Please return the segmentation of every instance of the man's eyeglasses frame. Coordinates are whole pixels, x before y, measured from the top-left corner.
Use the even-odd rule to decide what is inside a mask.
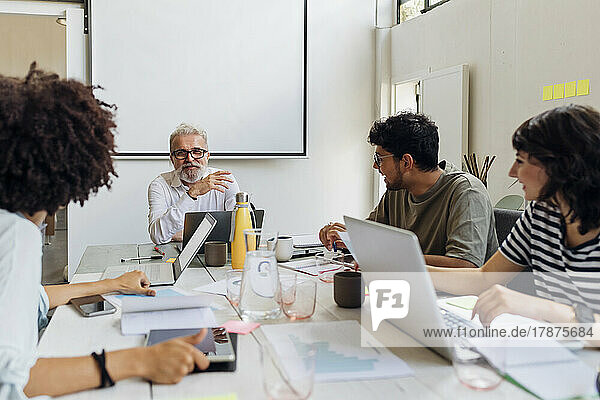
[[[200,148],[193,148],[192,150],[178,149],[171,152],[171,155],[175,158],[179,160],[186,160],[191,153],[192,158],[196,160],[201,159],[208,153],[208,150]],[[199,153],[199,155],[197,154],[193,154],[195,153]]]

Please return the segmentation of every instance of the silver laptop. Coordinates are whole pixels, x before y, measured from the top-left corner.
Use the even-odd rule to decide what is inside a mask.
[[[211,215],[207,213],[203,221],[199,224],[192,237],[173,263],[151,263],[133,264],[111,267],[107,267],[104,272],[102,279],[108,279],[117,277],[129,271],[138,270],[142,271],[146,274],[150,281],[151,286],[174,284],[183,272],[190,264],[200,248],[204,243],[216,224],[216,219]]]
[[[386,320],[425,346],[430,348],[447,359],[451,359],[451,352],[452,342],[446,338],[433,339],[424,337],[423,328],[439,328],[463,326],[472,328],[475,324],[453,313],[439,308],[436,293],[425,263],[418,239],[415,234],[409,231],[370,221],[356,219],[344,215],[345,222],[358,263],[362,272],[383,272],[406,273],[401,275],[403,279],[409,282],[411,295],[409,313],[405,318]]]

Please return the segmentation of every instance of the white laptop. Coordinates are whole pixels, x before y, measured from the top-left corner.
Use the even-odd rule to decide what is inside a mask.
[[[115,278],[129,271],[138,270],[142,271],[146,274],[150,281],[151,286],[174,284],[183,272],[190,264],[200,248],[204,243],[216,224],[216,219],[207,213],[204,219],[198,226],[192,237],[173,263],[151,263],[133,264],[111,267],[107,267],[103,274],[102,279],[108,279]]]
[[[473,323],[438,306],[436,293],[425,263],[418,239],[415,234],[409,231],[370,221],[344,216],[345,222],[358,263],[362,272],[383,272],[406,273],[401,275],[403,279],[409,282],[411,296],[408,316],[402,319],[391,319],[387,321],[425,346],[430,348],[447,359],[451,359],[451,352],[452,342],[445,338],[433,339],[424,337],[422,328],[440,328],[461,326],[474,327]]]

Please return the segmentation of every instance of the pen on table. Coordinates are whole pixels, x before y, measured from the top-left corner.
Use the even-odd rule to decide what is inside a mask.
[[[142,260],[160,259],[164,256],[160,255],[152,255],[150,256],[137,257],[127,258],[121,258],[121,262],[133,261]]]
[[[153,250],[159,253],[163,256],[165,255],[165,252],[161,251],[157,246],[154,246]]]

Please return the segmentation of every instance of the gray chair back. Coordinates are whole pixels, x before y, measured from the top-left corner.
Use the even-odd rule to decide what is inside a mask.
[[[496,231],[499,244],[501,244],[506,239],[516,222],[522,215],[523,211],[498,208],[493,209],[495,219]],[[506,286],[511,289],[531,295],[535,295],[535,291],[532,273],[530,268],[526,268],[521,272],[510,282]]]
[[[522,215],[523,211],[514,210],[498,208],[493,209],[497,234],[499,245],[506,239],[513,227],[517,221]]]

